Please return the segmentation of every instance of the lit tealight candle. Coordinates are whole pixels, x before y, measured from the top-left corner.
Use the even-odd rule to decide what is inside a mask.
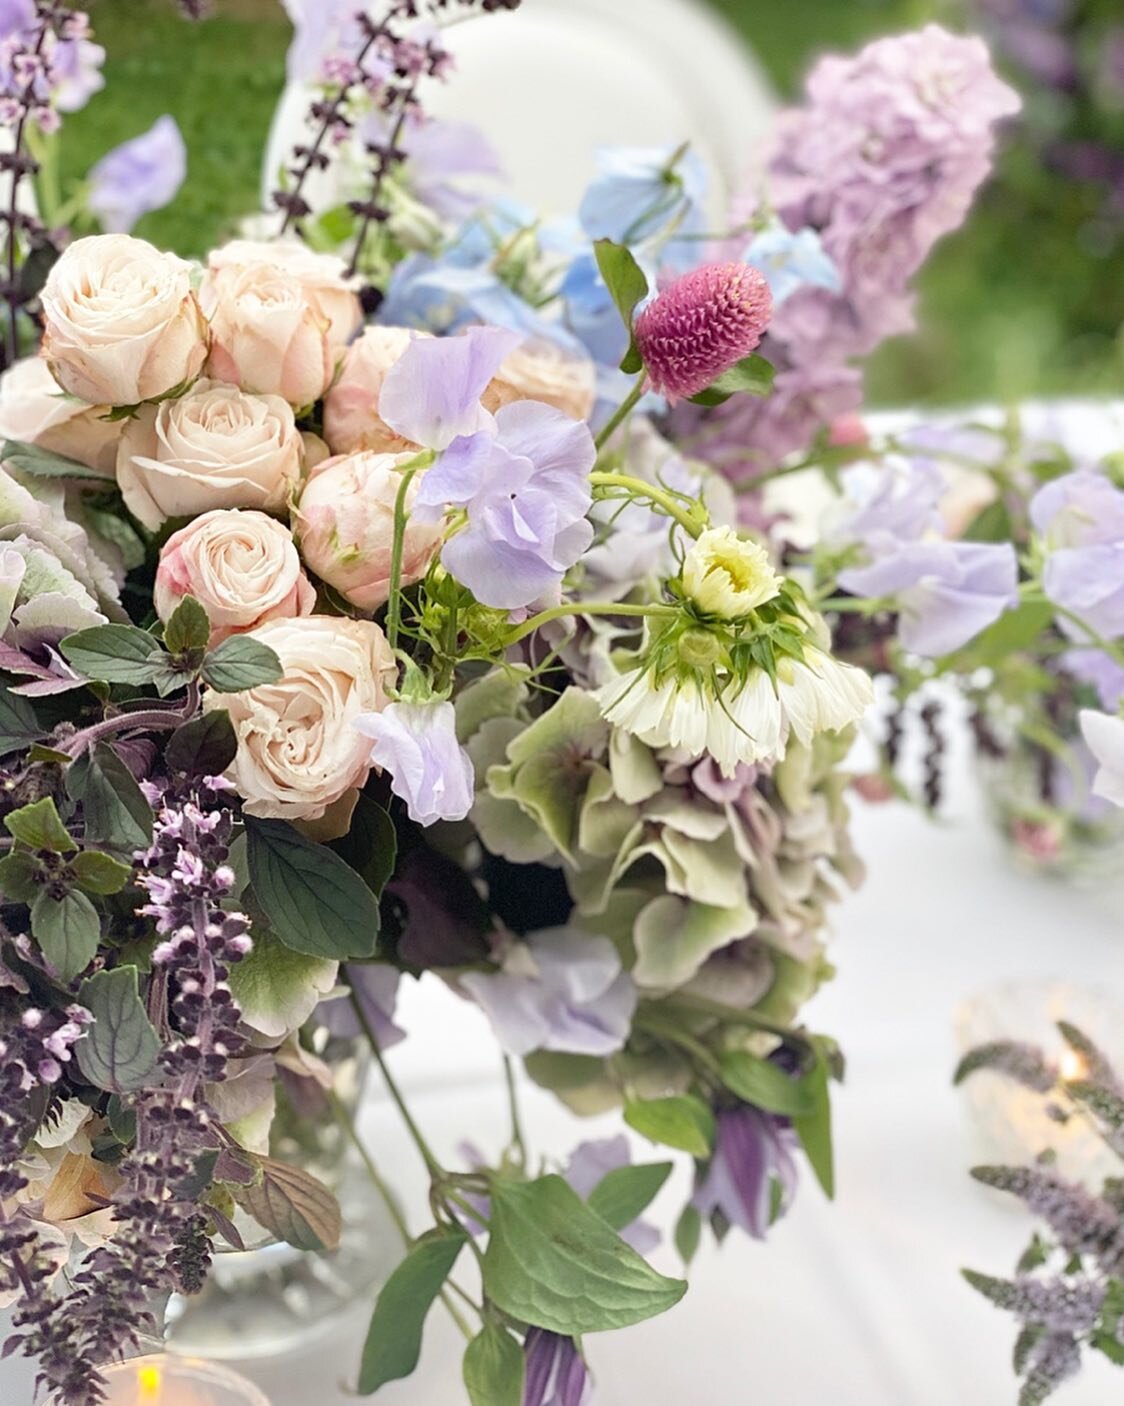
[[[1086,1078],[1089,1073],[1089,1067],[1087,1059],[1079,1052],[1067,1046],[1062,1052],[1059,1062],[1059,1071],[1062,1081],[1066,1083],[1076,1083]]]
[[[256,1386],[226,1368],[200,1360],[169,1355],[155,1355],[103,1367],[102,1372],[106,1385],[105,1406],[269,1406],[267,1399]]]

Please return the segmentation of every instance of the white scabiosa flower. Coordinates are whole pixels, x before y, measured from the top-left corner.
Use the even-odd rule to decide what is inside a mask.
[[[868,675],[857,667],[841,663],[822,651],[808,647],[804,661],[785,659],[778,665],[778,690],[781,704],[791,730],[806,746],[817,732],[840,730],[858,721],[873,701],[873,685]]]
[[[759,606],[773,599],[781,592],[782,580],[773,569],[766,551],[760,544],[740,538],[733,528],[725,526],[705,530],[687,552],[682,569],[682,582],[685,595],[704,613],[728,620],[742,619]]]

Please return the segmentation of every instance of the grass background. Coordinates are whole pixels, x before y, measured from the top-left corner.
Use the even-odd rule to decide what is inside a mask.
[[[1097,198],[1090,192],[1043,176],[1030,154],[1015,147],[1004,155],[1001,176],[984,195],[968,227],[941,244],[921,277],[921,333],[889,343],[873,358],[870,377],[872,399],[881,403],[958,401],[1060,393],[1124,392],[1124,239],[1112,251],[1090,246],[1088,233]],[[174,205],[145,219],[136,233],[187,254],[201,254],[255,206],[263,144],[282,81],[290,30],[279,0],[218,0],[213,17],[198,27],[181,21],[171,0],[99,0],[90,7],[97,38],[107,48],[106,89],[65,123],[63,178],[80,178],[103,152],[170,111],[180,124],[190,151],[189,177]],[[951,0],[710,0],[755,48],[782,94],[793,95],[812,56],[825,48],[853,48],[870,37],[935,17]]]

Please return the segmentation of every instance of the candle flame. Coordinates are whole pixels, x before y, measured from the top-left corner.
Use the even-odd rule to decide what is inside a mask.
[[[1062,1080],[1067,1083],[1079,1081],[1087,1077],[1089,1070],[1088,1063],[1083,1055],[1072,1049],[1067,1049],[1061,1054],[1060,1067],[1060,1072]]]
[[[157,1365],[148,1365],[138,1368],[137,1379],[139,1394],[139,1406],[159,1406],[163,1376],[162,1368]]]

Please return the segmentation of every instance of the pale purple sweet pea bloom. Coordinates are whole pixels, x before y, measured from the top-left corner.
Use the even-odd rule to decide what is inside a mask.
[[[371,762],[390,773],[392,792],[405,801],[410,817],[424,827],[441,820],[461,820],[470,812],[474,798],[474,769],[470,758],[456,738],[456,713],[451,702],[434,700],[426,703],[395,702],[377,713],[361,714],[353,722],[358,732],[373,739]]]
[[[351,988],[374,1033],[380,1049],[387,1049],[406,1039],[406,1032],[393,1022],[400,978],[399,970],[385,963],[366,963],[351,963],[348,967],[348,977]],[[317,1006],[316,1017],[334,1036],[345,1039],[355,1039],[364,1033],[349,998],[334,997]]]
[[[1082,710],[1079,717],[1082,733],[1099,766],[1092,788],[1094,794],[1104,798],[1117,806],[1124,807],[1124,719],[1091,710]]]
[[[1112,712],[1118,711],[1124,700],[1124,666],[1098,648],[1089,647],[1067,651],[1059,661],[1068,672],[1081,682],[1095,689],[1102,707]]]
[[[943,524],[938,504],[947,487],[943,474],[932,464],[893,463],[886,465],[860,465],[846,471],[843,476],[844,498],[828,527],[827,534],[833,544],[864,546],[873,558],[890,553],[901,545],[941,531]]]
[[[128,233],[143,215],[166,206],[172,201],[185,179],[187,167],[187,151],[181,132],[173,117],[166,114],[156,121],[148,131],[116,147],[99,160],[90,172],[89,208],[107,232]]]
[[[407,155],[405,176],[413,195],[442,219],[451,222],[463,221],[483,203],[478,183],[502,178],[503,170],[496,150],[479,129],[472,124],[448,119],[428,118],[408,124],[397,144]],[[365,141],[385,143],[390,134],[390,125],[384,113],[374,113],[363,123],[362,134]]]
[[[583,1406],[588,1399],[589,1380],[585,1364],[573,1339],[539,1328],[531,1328],[527,1333],[524,1345],[526,1364],[522,1406]]]
[[[495,433],[483,431],[458,438],[422,480],[412,511],[437,516],[448,504],[467,509],[467,526],[455,534],[442,549],[442,565],[484,604],[507,610],[526,606],[557,586],[593,540],[593,528],[585,516],[593,505],[589,477],[597,455],[589,427],[544,404],[526,400],[502,407],[495,416]],[[400,426],[382,411],[389,424]]]
[[[459,977],[459,984],[485,1011],[504,1050],[521,1058],[536,1049],[603,1057],[624,1047],[637,1001],[635,986],[622,968],[617,950],[609,940],[566,927],[535,932],[512,947],[501,970],[493,974],[471,972]]]
[[[1048,548],[1057,549],[1086,547],[1124,541],[1124,493],[1103,474],[1090,469],[1081,469],[1050,481],[1037,491],[1028,506],[1031,523]]]
[[[471,327],[455,338],[415,338],[385,376],[379,396],[379,414],[387,424],[405,438],[432,450],[445,450],[457,439],[493,427],[492,417],[481,404],[481,397],[506,356],[522,341],[520,335],[499,327]]]
[[[1042,577],[1044,593],[1054,605],[1072,613],[1100,636],[1112,639],[1124,636],[1124,541],[1078,547],[1068,547],[1054,552],[1047,558]],[[1061,629],[1076,641],[1088,641],[1088,635],[1076,621],[1063,617],[1059,622]]]
[[[771,1225],[774,1182],[779,1184],[781,1193],[778,1217],[788,1209],[796,1189],[797,1173],[793,1155],[797,1137],[785,1121],[749,1105],[718,1112],[716,1146],[706,1172],[691,1202],[704,1218],[717,1212],[755,1238],[763,1239]]]
[[[781,221],[775,221],[755,235],[742,256],[745,262],[760,270],[766,279],[776,308],[802,287],[819,287],[838,294],[843,290],[838,268],[826,251],[818,233],[809,226],[792,233]]]
[[[631,1165],[631,1154],[627,1138],[621,1134],[612,1138],[584,1141],[575,1148],[562,1175],[569,1185],[583,1200],[587,1200],[594,1189],[609,1172]],[[619,1232],[622,1238],[640,1254],[647,1255],[657,1247],[662,1236],[656,1227],[641,1219],[637,1219]]]
[[[845,590],[857,595],[891,599],[901,615],[899,636],[905,648],[922,656],[937,657],[959,649],[1016,603],[1018,570],[1015,549],[1009,542],[1000,544],[936,541],[905,542],[895,551],[863,567],[849,568],[839,573],[839,581]]]

